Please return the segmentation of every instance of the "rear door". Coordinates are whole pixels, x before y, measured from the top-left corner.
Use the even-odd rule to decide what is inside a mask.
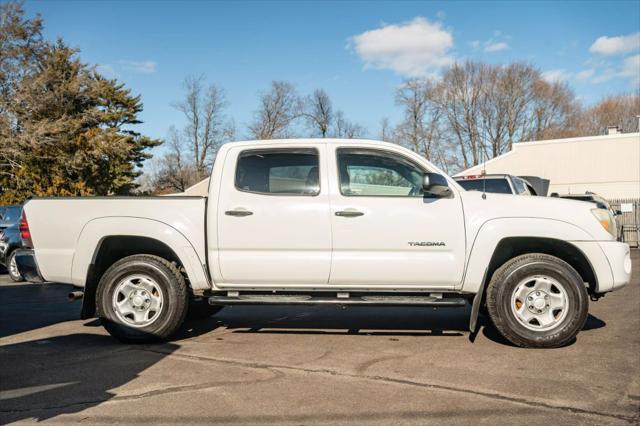
[[[331,260],[331,238],[329,202],[324,144],[288,144],[277,148],[245,147],[232,147],[227,153],[221,178],[219,201],[217,210],[219,286],[270,287],[298,287],[327,285]]]
[[[450,198],[424,198],[422,190],[422,179],[427,167],[399,152],[383,149],[337,147],[328,144],[328,150],[333,152],[332,173],[337,179],[339,185],[331,191],[332,214],[333,256],[331,271],[330,284],[337,286],[428,288],[453,288],[461,283],[465,256],[465,231],[461,201],[456,190]]]

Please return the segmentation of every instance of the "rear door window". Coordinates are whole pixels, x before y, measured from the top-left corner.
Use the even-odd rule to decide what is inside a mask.
[[[319,156],[316,149],[272,149],[270,150],[250,150],[242,152],[238,158],[235,179],[235,186],[240,191],[274,195],[304,195],[311,196],[318,195],[320,191],[319,174]]]

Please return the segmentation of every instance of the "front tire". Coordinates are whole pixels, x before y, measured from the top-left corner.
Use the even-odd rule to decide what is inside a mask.
[[[25,281],[24,279],[20,272],[19,272],[15,258],[16,256],[16,251],[12,251],[14,252],[10,253],[7,259],[7,271],[12,281],[17,282]]]
[[[501,335],[514,344],[521,347],[541,348],[560,347],[572,341],[585,324],[588,313],[588,295],[582,279],[575,269],[561,259],[549,255],[535,253],[522,255],[510,260],[496,270],[487,288],[487,308],[490,318]]]
[[[100,280],[97,290],[97,311],[103,325],[110,334],[119,340],[129,343],[145,343],[167,339],[180,327],[186,316],[188,305],[188,288],[183,276],[173,263],[157,256],[147,255],[134,255],[119,260],[109,267]]]

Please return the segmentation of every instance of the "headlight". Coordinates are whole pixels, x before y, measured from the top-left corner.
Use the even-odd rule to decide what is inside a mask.
[[[617,228],[614,216],[611,213],[608,209],[603,209],[597,208],[595,209],[591,209],[592,214],[593,214],[605,230],[611,234],[615,238],[617,238]]]

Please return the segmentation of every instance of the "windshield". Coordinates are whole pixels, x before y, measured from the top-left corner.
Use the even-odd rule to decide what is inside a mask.
[[[6,225],[17,223],[19,221],[22,209],[21,206],[7,206],[0,214],[0,222]]]
[[[512,178],[514,185],[517,194],[531,195],[527,187],[527,183],[523,180],[519,178],[515,177]]]
[[[474,191],[484,191],[490,193],[498,193],[511,194],[512,192],[508,182],[505,178],[489,178],[485,179],[476,179],[456,180],[465,190]]]

